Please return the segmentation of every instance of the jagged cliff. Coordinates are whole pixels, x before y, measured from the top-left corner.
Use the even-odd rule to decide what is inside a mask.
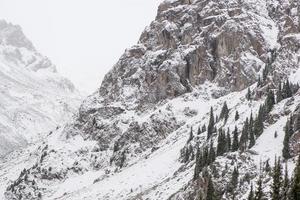
[[[270,174],[259,170],[268,163],[273,163],[275,156],[282,156],[283,143],[285,133],[284,128],[290,115],[298,118],[300,100],[297,83],[299,79],[300,37],[299,2],[290,0],[198,0],[166,0],[159,6],[157,17],[143,32],[137,45],[126,50],[114,67],[105,77],[99,90],[87,98],[80,107],[77,117],[66,126],[58,130],[48,137],[44,144],[35,148],[36,160],[31,161],[26,169],[9,185],[5,194],[7,199],[13,199],[21,196],[32,199],[96,199],[196,199],[206,195],[207,183],[205,178],[197,177],[193,180],[198,160],[197,149],[218,149],[217,144],[220,137],[218,131],[228,131],[228,139],[242,141],[246,118],[250,119],[250,113],[257,122],[263,110],[267,110],[261,121],[262,125],[254,137],[254,144],[249,145],[247,140],[244,146],[223,152],[197,173],[204,177],[206,173],[214,174],[212,179],[220,199],[247,199],[251,184],[255,183],[261,176],[264,182],[264,190],[268,191],[271,184]],[[289,141],[291,157],[287,160],[290,176],[295,162],[294,158],[299,152],[299,133],[295,127],[292,137]],[[213,129],[200,129],[209,123],[210,106],[218,117],[225,101],[229,109],[227,119],[216,118]],[[228,186],[235,168],[239,168],[238,191],[229,191]],[[285,83],[288,78],[292,83]],[[239,117],[234,117],[238,111]],[[291,91],[285,93],[280,90]],[[285,82],[283,87],[279,84]]]

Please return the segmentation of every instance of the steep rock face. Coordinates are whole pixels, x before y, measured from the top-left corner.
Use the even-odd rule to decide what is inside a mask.
[[[70,134],[81,134],[86,138],[96,139],[106,149],[112,148],[111,138],[114,142],[127,135],[136,135],[134,130],[139,130],[144,121],[149,127],[156,126],[151,120],[140,121],[137,116],[147,114],[156,106],[162,104],[166,101],[200,88],[204,84],[210,84],[218,86],[211,90],[211,97],[219,97],[232,91],[239,91],[249,86],[262,76],[262,72],[266,65],[272,66],[271,73],[274,80],[285,78],[298,67],[298,45],[297,34],[292,34],[288,32],[284,22],[286,17],[290,18],[295,26],[299,26],[295,14],[296,4],[288,1],[282,5],[275,1],[239,1],[235,0],[221,1],[175,1],[165,1],[160,5],[156,19],[143,32],[137,45],[127,50],[113,68],[105,77],[99,90],[85,100],[80,109],[78,118]],[[143,143],[144,138],[161,138],[161,135],[167,135],[179,127],[171,124],[169,129],[163,129],[159,131],[152,130],[146,134],[140,134],[134,141]],[[172,122],[174,117],[172,113],[171,115],[159,123]],[[294,12],[285,12],[288,7]],[[124,148],[131,143],[123,144]],[[122,119],[127,116],[126,121]],[[280,14],[276,13],[280,10]]]
[[[64,121],[70,118],[79,104],[81,98],[79,93],[70,81],[56,73],[56,68],[49,59],[37,52],[32,44],[23,33],[20,27],[6,22],[2,20],[0,24],[0,111],[1,115],[0,120],[0,155],[4,155],[9,152],[23,146],[36,140],[39,135],[44,135],[61,124]]]
[[[261,106],[265,101],[267,91],[277,92],[279,83],[299,68],[300,43],[299,32],[298,6],[296,1],[280,0],[227,0],[223,1],[213,0],[166,0],[160,5],[156,19],[143,32],[137,45],[127,50],[110,72],[106,76],[99,90],[86,99],[81,106],[76,120],[55,132],[35,151],[37,158],[30,167],[10,184],[5,193],[7,199],[17,198],[21,195],[38,199],[37,193],[41,191],[46,198],[67,199],[181,199],[196,199],[205,189],[208,181],[202,180],[192,181],[197,148],[215,147],[218,141],[218,135],[215,131],[208,141],[207,130],[199,130],[204,125],[208,125],[210,105],[217,116],[226,100],[229,110],[228,120],[216,119],[215,130],[228,131],[229,139],[233,139],[232,129],[238,128],[240,137],[246,118],[250,118],[252,112],[254,120]],[[232,199],[235,194],[238,199],[246,199],[252,182],[257,181],[261,166],[268,162],[273,163],[275,156],[282,155],[284,128],[290,114],[297,113],[296,108],[300,102],[299,94],[294,91],[293,95],[274,105],[265,121],[261,135],[256,136],[255,146],[226,153],[204,168],[213,175],[215,185],[224,199]],[[235,167],[241,168],[239,190],[232,194],[226,191]],[[299,133],[295,133],[292,139],[291,146],[297,155]],[[266,188],[270,188],[270,174],[263,173]],[[300,71],[293,75],[293,82],[299,82]],[[32,179],[36,181],[38,185],[31,186]],[[289,167],[293,168],[293,162],[289,159]],[[188,154],[192,155],[183,161],[183,157]],[[78,179],[85,181],[78,181],[74,188],[74,181]],[[234,118],[237,110],[240,118]],[[25,179],[25,174],[29,175],[29,181]],[[250,89],[249,99],[245,98]],[[279,135],[273,138],[275,131]]]
[[[191,87],[195,87],[202,84],[206,81],[214,82],[230,91],[241,90],[248,86],[258,78],[257,74],[264,65],[268,58],[268,53],[276,47],[278,28],[269,16],[265,3],[255,3],[248,1],[193,1],[187,2],[179,1],[166,1],[160,5],[156,19],[143,33],[137,46],[127,50],[112,70],[105,78],[99,92],[100,96],[104,98],[104,102],[131,100],[139,104],[154,103],[167,98],[173,98],[190,91]],[[268,32],[275,35],[267,35]]]

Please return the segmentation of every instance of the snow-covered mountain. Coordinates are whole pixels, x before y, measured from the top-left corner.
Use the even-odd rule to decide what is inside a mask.
[[[0,155],[4,155],[9,152],[17,149],[35,141],[39,137],[47,134],[72,116],[80,103],[81,98],[78,92],[70,81],[56,73],[56,68],[49,59],[43,56],[37,52],[32,44],[25,36],[19,26],[13,25],[2,20],[0,22]]]
[[[114,67],[105,77],[100,88],[83,102],[75,119],[63,127],[55,131],[42,143],[31,146],[24,152],[17,152],[9,157],[3,165],[2,180],[6,180],[2,187],[6,189],[4,195],[6,199],[95,199],[120,200],[148,199],[155,200],[204,199],[247,199],[252,190],[256,190],[256,196],[263,190],[265,199],[270,199],[274,175],[273,170],[279,170],[274,165],[275,159],[281,166],[287,166],[288,178],[293,176],[297,156],[300,151],[300,108],[299,78],[300,44],[300,2],[291,0],[166,0],[159,6],[157,17],[143,32],[137,45],[126,50]],[[289,184],[282,184],[281,195],[287,190]],[[19,170],[19,174],[11,173]]]

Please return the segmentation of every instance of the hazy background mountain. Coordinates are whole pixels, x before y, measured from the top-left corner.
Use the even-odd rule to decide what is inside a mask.
[[[37,0],[2,0],[0,3],[0,17],[15,24],[21,25],[25,33],[35,45],[38,51],[47,56],[56,64],[60,73],[70,79],[76,86],[76,87],[89,93],[93,92],[101,82],[101,80],[125,49],[137,42],[139,35],[155,16],[158,4],[162,0],[127,0],[107,1],[91,0],[87,1],[79,0],[45,0],[41,1]]]

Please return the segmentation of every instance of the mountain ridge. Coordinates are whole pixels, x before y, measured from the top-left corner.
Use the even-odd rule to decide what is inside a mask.
[[[263,182],[263,191],[268,200],[272,185],[272,176],[269,170],[277,158],[284,156],[290,177],[296,164],[297,147],[291,148],[299,145],[298,128],[294,127],[299,116],[298,106],[300,102],[299,91],[299,32],[300,22],[297,16],[300,6],[296,1],[260,0],[193,1],[189,0],[166,0],[159,7],[157,17],[143,32],[137,45],[127,49],[113,68],[105,77],[99,89],[83,102],[75,118],[46,138],[45,143],[32,148],[37,157],[29,162],[23,171],[9,183],[5,193],[6,199],[16,199],[22,197],[30,199],[150,199],[166,199],[170,200],[207,198],[211,193],[207,192],[213,186],[218,199],[247,199],[251,189],[259,181]],[[283,127],[291,127],[291,138],[286,139],[286,131]],[[226,149],[219,143],[226,139]],[[284,155],[284,148],[288,148],[289,156]],[[269,145],[274,144],[276,149]]]

